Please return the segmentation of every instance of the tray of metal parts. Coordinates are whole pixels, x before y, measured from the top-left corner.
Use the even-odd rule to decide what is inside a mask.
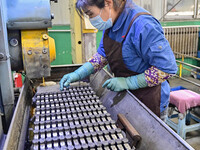
[[[75,150],[84,149],[98,149],[115,150],[132,149],[129,145],[127,140],[121,130],[115,125],[115,121],[112,120],[110,115],[102,104],[98,97],[95,93],[90,86],[73,86],[68,88],[63,91],[56,92],[36,93],[33,99],[35,110],[34,116],[32,122],[29,126],[29,130],[28,141],[30,141],[32,150],[57,149],[70,149],[68,150],[77,149]]]

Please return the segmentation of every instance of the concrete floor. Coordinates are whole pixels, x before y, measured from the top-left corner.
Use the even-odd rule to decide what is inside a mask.
[[[171,87],[182,86],[188,89],[196,92],[200,94],[200,87],[193,84],[185,81],[181,79],[174,77],[169,80],[170,86]],[[196,150],[200,150],[200,130],[196,130],[198,131],[195,131],[187,133],[186,138],[186,142],[187,142]],[[200,85],[200,81],[199,79],[195,79],[191,77],[183,77],[190,80]]]

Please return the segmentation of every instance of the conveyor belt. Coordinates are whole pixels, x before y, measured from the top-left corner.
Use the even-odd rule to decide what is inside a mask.
[[[32,141],[31,149],[35,150],[54,149],[93,149],[118,150],[127,149],[131,149],[128,143],[128,141],[123,135],[121,129],[117,128],[114,121],[112,120],[110,114],[106,110],[99,99],[95,94],[91,87],[87,86],[75,86],[64,90],[65,91],[59,92],[37,93],[36,94],[33,99],[35,106],[35,112],[33,126],[33,135],[29,131],[29,141]]]

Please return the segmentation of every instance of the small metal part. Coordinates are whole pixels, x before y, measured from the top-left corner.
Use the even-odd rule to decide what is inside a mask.
[[[118,138],[115,133],[115,130],[111,129],[112,130],[109,130],[111,138],[113,139],[111,140],[115,140],[118,139]]]
[[[32,55],[32,50],[28,50],[27,54],[30,55]]]
[[[52,138],[48,137],[50,138],[46,138],[46,141],[47,149],[49,149],[53,148],[52,142]]]
[[[108,140],[109,145],[115,145],[115,140]]]
[[[75,126],[70,126],[71,130],[70,128],[71,132],[71,134],[72,136],[77,134],[75,128]]]
[[[55,119],[52,119],[51,126],[52,128],[56,128],[57,127],[57,123]]]
[[[46,129],[50,129],[51,127],[51,125],[50,120],[47,120],[46,123]]]
[[[39,140],[34,139],[32,142],[32,148],[30,149],[35,150],[39,150]]]
[[[40,130],[40,137],[41,139],[45,139],[46,138],[45,135],[45,130],[43,129],[44,130]]]
[[[16,38],[12,38],[9,43],[10,43],[10,45],[14,47],[18,46],[19,43],[17,39]]]
[[[80,144],[77,138],[73,137],[73,141],[74,145],[80,145]]]
[[[110,122],[112,129],[117,129],[117,127],[115,121],[111,120]]]
[[[46,136],[47,138],[51,138],[53,136],[51,134],[52,132],[50,128],[48,129],[46,129]]]
[[[92,143],[91,133],[90,135],[90,133],[86,133],[85,135],[86,137],[87,143]]]
[[[72,145],[68,145],[67,149],[70,150],[74,150],[74,146]]]
[[[123,144],[124,149],[130,150],[131,148],[129,144],[127,143],[125,144]]]
[[[58,137],[54,137],[53,140],[53,146],[54,148],[58,148],[59,146],[59,141]]]
[[[67,146],[65,142],[65,138],[64,135],[59,135],[60,142],[60,146],[64,148],[65,147]]]
[[[83,130],[84,134],[89,133],[88,129],[87,128],[83,128]]]
[[[117,147],[118,146],[112,145],[111,144],[110,149],[114,150],[118,150]],[[128,150],[128,149],[127,148],[127,150]]]
[[[117,147],[119,150],[124,149],[123,145],[121,144],[117,144]]]
[[[75,149],[77,150],[81,150],[82,148],[82,146],[78,144],[76,145],[75,143]]]
[[[88,143],[88,145],[90,149],[94,149],[95,148],[95,144],[91,142],[92,143]]]
[[[45,150],[45,139],[41,139],[39,140],[40,144],[40,150]]]
[[[108,131],[106,130],[104,131],[103,132],[104,136],[107,141],[110,141],[111,139],[111,138]]]
[[[123,137],[121,129],[118,128],[115,130],[119,139],[123,139],[125,137]]]
[[[86,144],[85,137],[84,139],[84,134],[80,134],[78,135],[80,140],[80,141],[82,145]]]
[[[105,149],[109,149],[109,145],[108,141],[103,141],[102,144],[104,148]]]
[[[64,128],[65,136],[67,136],[71,135],[70,131],[68,126],[65,126]]]
[[[39,130],[35,130],[33,131],[34,135],[33,139],[36,140],[40,139],[39,138]]]
[[[69,136],[67,137],[66,138],[66,139],[68,147],[69,149],[69,146],[73,146],[73,144],[70,136]]]
[[[128,143],[128,139],[127,138],[123,138],[122,141],[123,144],[127,144]]]
[[[59,127],[58,129],[58,133],[60,137],[64,136],[64,132],[63,129],[64,131],[63,127]]]
[[[69,126],[68,123],[67,119],[63,119],[63,125],[64,127],[68,127]]]
[[[53,137],[57,137],[58,136],[57,129],[58,128],[54,128],[53,127],[52,132]]]
[[[47,34],[43,34],[43,39],[46,40],[47,40],[49,36]]]
[[[57,127],[60,128],[58,127],[62,127],[62,122],[60,118],[57,123]]]
[[[88,144],[83,144],[81,145],[83,150],[88,150],[89,149]]]

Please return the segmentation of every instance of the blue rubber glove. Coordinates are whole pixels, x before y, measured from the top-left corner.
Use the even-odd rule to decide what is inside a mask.
[[[83,79],[93,73],[94,73],[94,69],[93,65],[89,62],[87,62],[84,64],[76,70],[74,72],[64,75],[62,79],[60,81],[60,90],[63,90],[64,87],[69,87],[70,83],[72,83]]]
[[[125,90],[135,90],[140,88],[144,88],[148,86],[145,79],[145,74],[143,73],[138,75],[125,78],[126,77],[117,77],[110,79],[109,79],[104,83],[102,87],[105,88],[105,87],[110,90],[113,91],[117,92]]]

